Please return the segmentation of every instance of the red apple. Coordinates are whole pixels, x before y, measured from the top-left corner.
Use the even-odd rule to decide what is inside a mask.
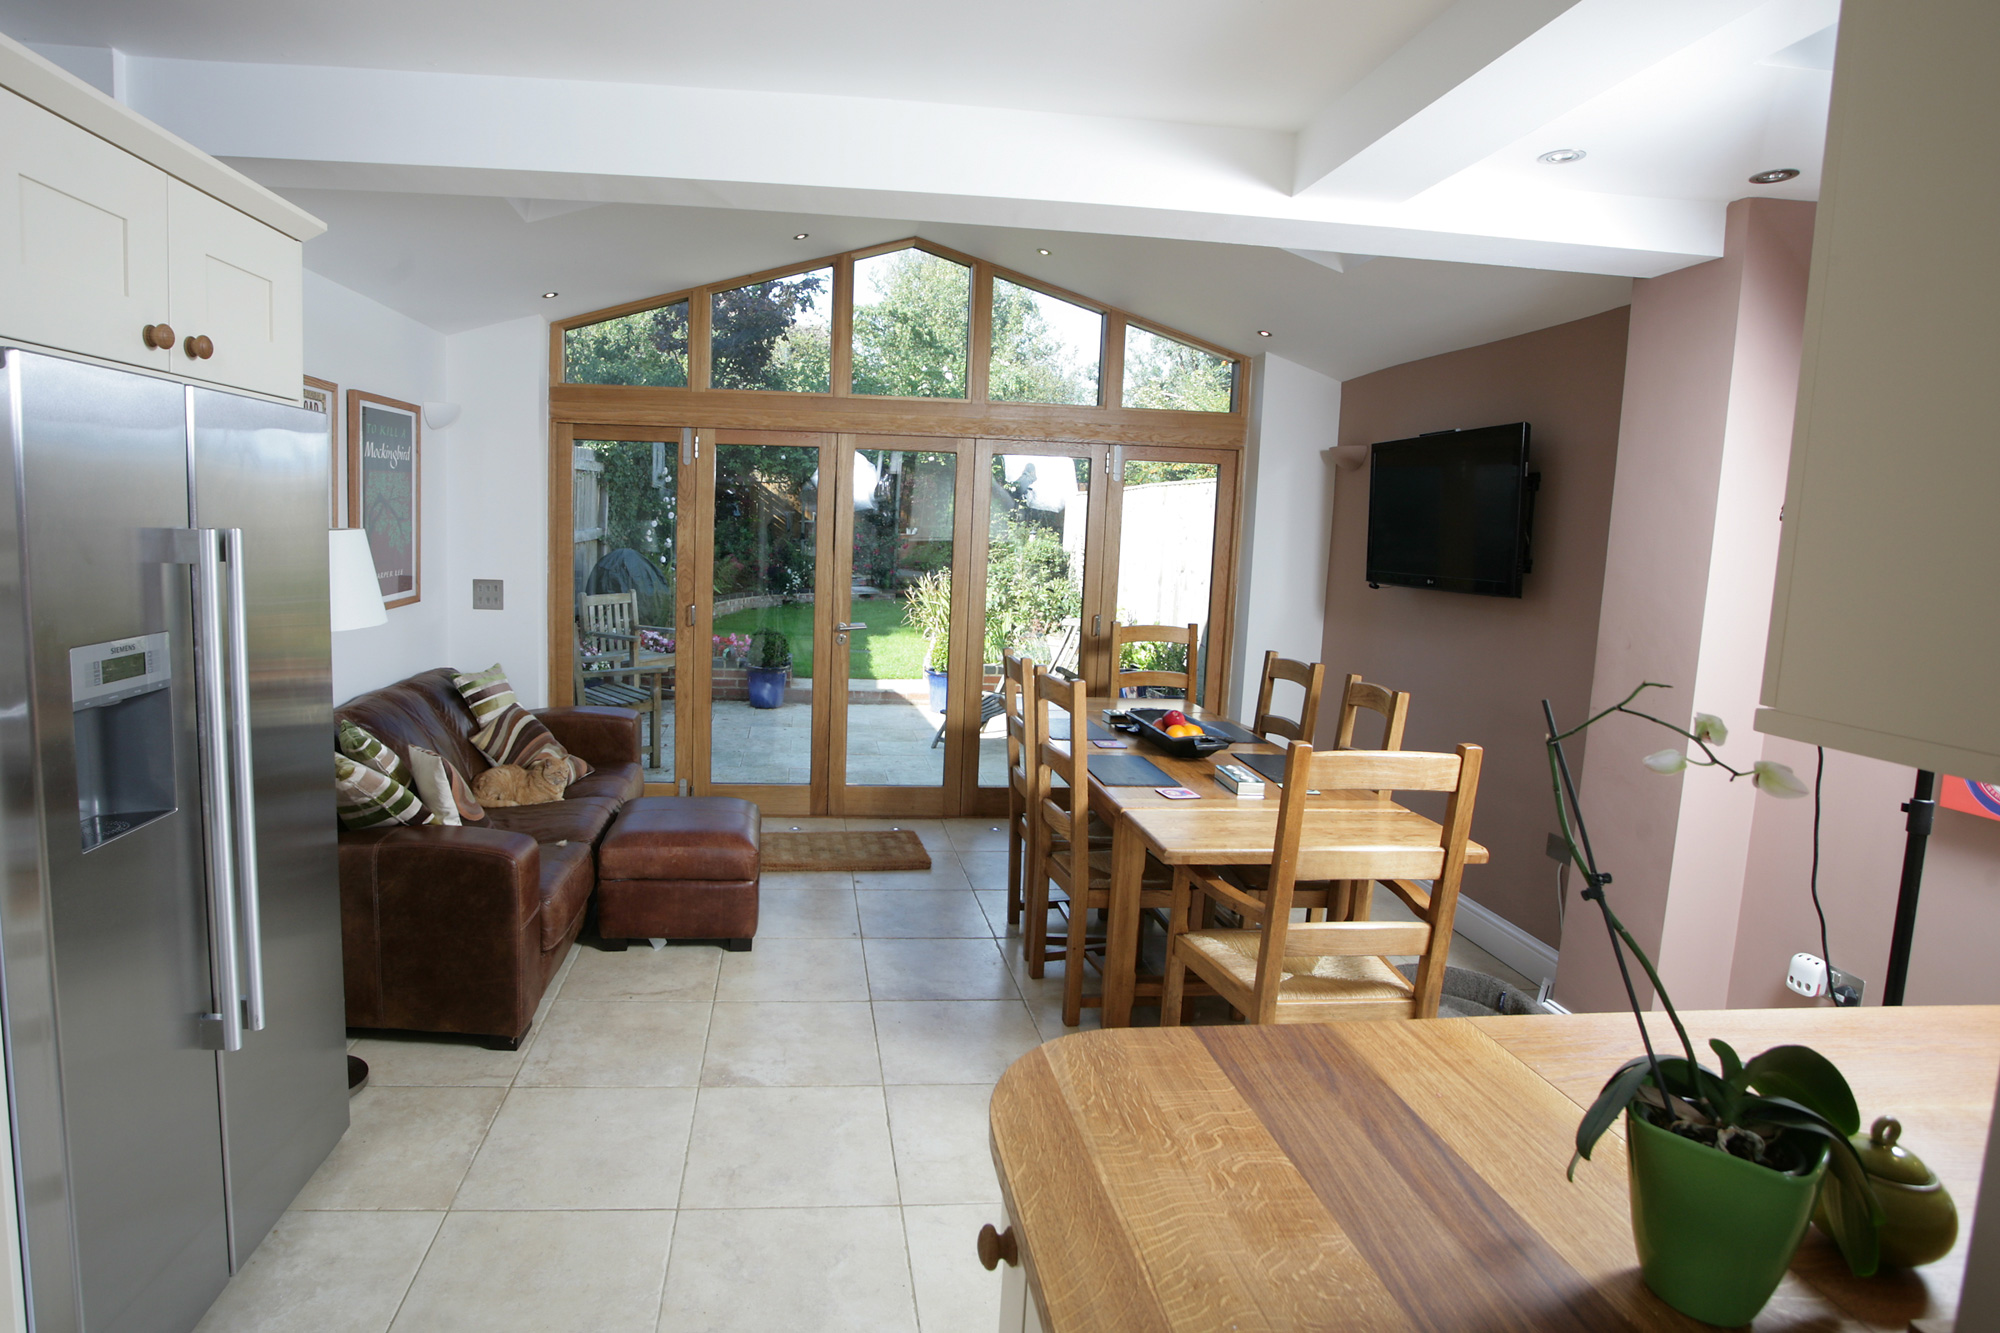
[[[1167,726],[1185,725],[1189,721],[1181,710],[1169,710],[1163,716],[1160,724],[1163,730]]]

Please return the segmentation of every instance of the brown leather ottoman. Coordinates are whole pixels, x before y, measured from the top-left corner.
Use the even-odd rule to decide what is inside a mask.
[[[598,848],[597,908],[599,933],[611,949],[622,948],[628,939],[722,939],[731,950],[748,950],[757,925],[760,864],[758,806],[737,798],[643,797],[626,802]]]

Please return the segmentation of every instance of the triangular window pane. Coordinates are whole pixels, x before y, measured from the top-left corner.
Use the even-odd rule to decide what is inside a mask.
[[[1214,412],[1229,412],[1233,406],[1235,363],[1229,359],[1129,324],[1125,332],[1123,403],[1124,407]]]
[[[826,393],[831,389],[831,352],[832,268],[824,268],[711,294],[711,388],[744,389]]]
[[[1102,314],[996,276],[993,280],[992,341],[988,396],[991,401],[1043,403],[1094,406],[1098,404],[1103,324]]]
[[[563,379],[567,383],[656,387],[687,387],[688,382],[689,303],[685,300],[563,331]]]

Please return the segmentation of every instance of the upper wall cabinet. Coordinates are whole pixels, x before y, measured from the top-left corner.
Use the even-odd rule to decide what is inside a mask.
[[[302,241],[324,229],[316,220],[17,45],[0,36],[0,337],[295,400],[302,388]]]

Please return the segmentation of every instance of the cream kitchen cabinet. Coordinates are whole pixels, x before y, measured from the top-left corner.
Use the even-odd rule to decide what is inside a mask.
[[[0,338],[295,400],[302,388],[302,242],[323,230],[322,223],[4,37],[0,37]]]

